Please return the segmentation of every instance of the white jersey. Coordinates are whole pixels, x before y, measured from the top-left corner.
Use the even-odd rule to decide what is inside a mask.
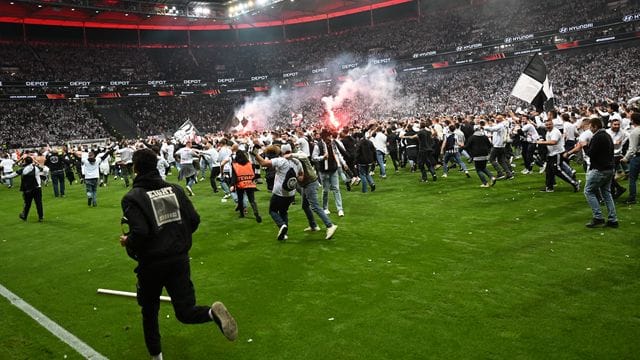
[[[586,129],[579,137],[578,142],[583,145],[582,150],[583,154],[583,158],[587,165],[590,165],[590,159],[585,150],[586,150],[587,145],[588,146],[593,135],[592,131],[590,129]]]
[[[13,167],[15,163],[12,159],[6,158],[7,159],[3,159],[0,163],[1,168],[2,167],[4,173],[9,173],[13,172]]]
[[[297,174],[302,171],[302,167],[301,163],[297,160],[290,160],[280,157],[271,160],[272,165],[276,172],[273,187],[272,194],[277,195],[283,197],[291,197],[295,196],[296,190],[291,191],[287,191],[282,188],[282,184],[290,167],[294,166],[294,170]]]
[[[562,134],[556,127],[552,130],[547,132],[546,137],[546,141],[552,141],[554,140],[558,142],[554,145],[547,145],[548,152],[548,156],[552,156],[560,154],[564,152],[564,142]]]

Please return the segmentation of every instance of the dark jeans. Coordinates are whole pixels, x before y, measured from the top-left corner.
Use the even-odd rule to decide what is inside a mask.
[[[216,194],[218,192],[216,179],[219,177],[220,173],[220,166],[216,166],[211,168],[210,183],[213,190]]]
[[[477,173],[483,185],[486,185],[488,181],[489,180],[493,179],[493,175],[487,168],[487,160],[475,160],[474,162],[474,166]]]
[[[269,210],[270,215],[276,224],[279,229],[283,225],[288,225],[288,210],[290,205],[294,199],[294,197],[283,197],[273,194],[270,201]]]
[[[257,205],[255,201],[255,194],[256,188],[238,189],[240,188],[236,189],[238,201],[238,208],[240,213],[240,217],[244,217],[244,212],[245,206],[244,195],[247,194],[248,201],[252,208],[255,216],[258,216],[259,214]]]
[[[508,161],[507,161],[505,148],[492,147],[489,157],[489,161],[497,172],[498,177],[502,176],[506,173],[506,177],[511,177],[512,173],[510,165]]]
[[[35,201],[37,211],[39,220],[43,218],[42,192],[40,187],[35,189],[28,191],[23,192],[24,206],[22,213],[25,220],[28,216],[31,206],[32,201]]]
[[[195,291],[190,278],[190,265],[187,259],[176,261],[141,265],[135,270],[138,279],[137,288],[137,299],[142,311],[143,327],[145,343],[149,352],[152,356],[161,353],[161,346],[158,319],[158,314],[160,303],[159,297],[164,286],[171,298],[176,317],[181,323],[192,324],[204,323],[212,321],[209,315],[210,306],[195,306]]]
[[[628,200],[635,201],[637,200],[637,183],[638,177],[640,173],[640,155],[636,155],[636,156],[632,158],[629,162],[629,195]]]
[[[427,167],[431,175],[435,178],[436,174],[435,170],[434,165],[435,160],[433,158],[432,153],[425,151],[418,151],[418,167],[421,173],[422,180],[427,180],[427,176],[425,166]]]
[[[53,186],[54,194],[55,198],[61,195],[64,196],[65,194],[65,177],[64,170],[58,170],[56,171],[52,171],[51,174],[51,178]]]
[[[389,155],[391,157],[395,172],[396,171],[398,171],[399,163],[399,159],[398,152],[396,151],[390,151]]]
[[[522,145],[522,153],[524,161],[524,165],[527,170],[532,171],[533,167],[533,163],[534,155],[537,144],[533,143],[524,142]]]

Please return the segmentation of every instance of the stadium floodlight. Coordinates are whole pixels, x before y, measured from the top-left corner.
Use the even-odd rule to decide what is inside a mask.
[[[247,3],[248,7],[253,7],[254,4],[252,0],[251,0]]]
[[[267,4],[267,0],[257,0],[257,4],[261,6],[263,6]]]

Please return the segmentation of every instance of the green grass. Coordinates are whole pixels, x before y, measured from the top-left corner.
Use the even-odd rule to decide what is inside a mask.
[[[542,175],[519,176],[515,181],[499,182],[494,189],[481,189],[476,176],[468,180],[454,170],[448,178],[421,185],[416,174],[391,174],[387,180],[376,179],[378,187],[376,193],[343,192],[346,217],[338,218],[331,199],[332,219],[340,226],[333,241],[325,241],[323,233],[303,233],[306,224],[299,202],[291,207],[289,239],[284,245],[275,240],[277,229],[267,214],[269,195],[263,185],[257,200],[265,221],[258,225],[252,218],[238,219],[231,202],[221,204],[219,194],[213,195],[207,181],[196,185],[193,201],[203,220],[192,249],[192,277],[201,305],[222,299],[239,322],[239,341],[229,344],[212,324],[192,326],[178,323],[169,304],[162,305],[160,313],[163,350],[166,359],[456,359],[460,358],[569,359],[633,359],[640,354],[640,227],[640,207],[618,204],[620,229],[588,229],[584,227],[591,214],[583,195],[573,193],[570,186],[560,181],[554,194],[538,193],[545,181]],[[16,218],[22,204],[18,189],[1,188],[0,283],[110,359],[146,359],[139,312],[135,299],[97,295],[97,287],[135,291],[134,263],[118,244],[120,211],[119,202],[125,191],[121,182],[114,182],[98,191],[98,208],[87,208],[83,185],[72,185],[65,199],[54,199],[51,187],[44,189],[45,223],[37,223],[34,207],[27,224]],[[3,299],[0,303],[0,359],[35,359],[77,358],[81,357]]]

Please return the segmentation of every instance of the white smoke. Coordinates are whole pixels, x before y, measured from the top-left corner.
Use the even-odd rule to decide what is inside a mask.
[[[330,125],[337,128],[356,120],[378,120],[398,112],[403,113],[413,112],[415,108],[415,97],[402,94],[402,85],[397,81],[394,67],[389,65],[383,66],[370,62],[365,66],[354,68],[345,74],[337,70],[333,77],[334,81],[341,74],[344,81],[337,81],[333,87],[328,89],[323,85],[305,87],[296,89],[286,89],[272,88],[268,94],[260,94],[248,99],[240,108],[235,111],[235,115],[240,121],[245,117],[249,122],[244,130],[255,130],[270,129],[282,126],[290,126],[291,120],[291,114],[303,113],[305,123],[317,120],[325,111]],[[351,59],[347,57],[340,57],[325,66],[330,69],[335,68],[339,69],[341,64],[350,63]],[[348,116],[337,119],[334,113],[337,109]],[[325,81],[331,75],[331,71],[321,75]],[[320,79],[310,79],[311,83]]]

